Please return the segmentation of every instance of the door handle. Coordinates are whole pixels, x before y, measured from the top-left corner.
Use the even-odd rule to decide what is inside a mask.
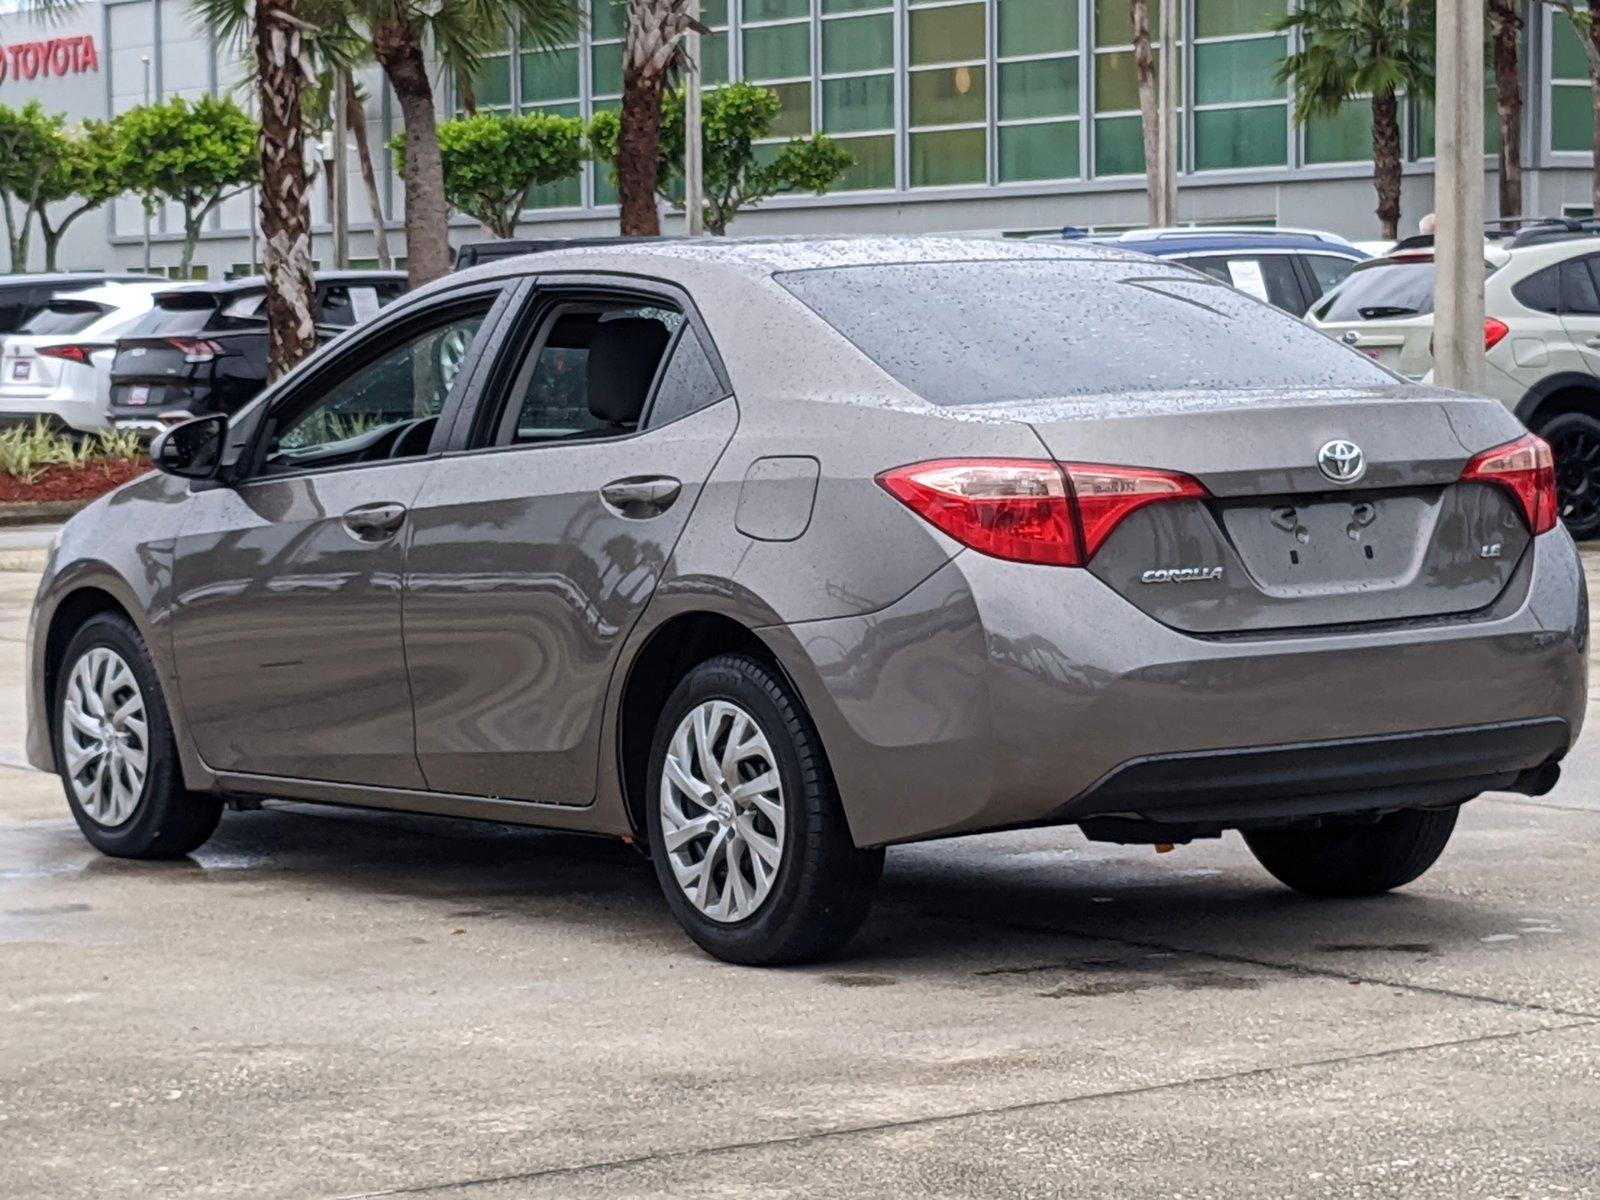
[[[404,505],[397,503],[379,503],[360,506],[345,513],[342,522],[346,531],[358,541],[372,543],[385,541],[394,536],[404,524],[408,511]]]
[[[681,481],[667,476],[630,477],[603,485],[599,492],[602,500],[618,514],[629,518],[642,519],[661,514],[674,503],[682,491]]]

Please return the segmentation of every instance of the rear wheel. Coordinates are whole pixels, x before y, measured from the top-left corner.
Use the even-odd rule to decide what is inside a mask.
[[[1582,411],[1561,414],[1540,425],[1538,432],[1551,446],[1556,468],[1560,515],[1569,532],[1578,541],[1600,536],[1600,420]]]
[[[769,666],[751,656],[730,653],[694,667],[669,697],[658,723],[650,759],[647,813],[653,863],[669,907],[693,940],[707,952],[726,961],[751,965],[773,965],[820,959],[839,949],[864,921],[882,867],[883,850],[860,850],[853,844],[816,731],[797,696]]]
[[[1412,882],[1428,870],[1442,854],[1456,824],[1458,808],[1438,810],[1408,810],[1385,815],[1372,823],[1327,825],[1318,828],[1265,830],[1244,833],[1246,843],[1262,865],[1281,882],[1298,891],[1325,897],[1352,897],[1376,895]]]
[[[85,838],[100,851],[112,856],[139,858],[179,857],[195,850],[209,838],[221,817],[221,800],[191,793],[183,786],[174,735],[153,663],[135,627],[123,616],[107,613],[90,618],[74,635],[64,655],[55,701],[57,763],[71,811]]]

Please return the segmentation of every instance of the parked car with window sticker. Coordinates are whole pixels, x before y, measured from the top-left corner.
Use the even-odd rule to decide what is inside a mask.
[[[121,488],[69,522],[46,567],[29,629],[29,761],[59,774],[81,832],[104,853],[137,858],[187,854],[207,841],[226,802],[290,799],[576,830],[628,839],[648,852],[670,910],[700,947],[733,963],[788,963],[832,954],[865,918],[888,845],[1021,826],[1075,824],[1090,838],[1161,845],[1238,830],[1270,873],[1313,896],[1367,896],[1414,881],[1443,853],[1461,804],[1487,790],[1540,793],[1552,786],[1586,712],[1588,648],[1584,573],[1556,514],[1549,449],[1497,402],[1413,386],[1292,318],[1193,271],[1114,248],[934,239],[730,242],[719,239],[533,254],[458,273],[407,297],[287,375],[242,409],[177,425],[151,447],[161,471]]]

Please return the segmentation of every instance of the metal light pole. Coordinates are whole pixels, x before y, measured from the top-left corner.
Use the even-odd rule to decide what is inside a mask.
[[[685,135],[684,172],[685,233],[690,236],[698,236],[704,233],[704,206],[700,35],[696,27],[699,22],[699,0],[686,0],[685,13],[691,23],[683,40],[686,63],[683,74]]]
[[[336,70],[333,102],[334,108],[330,198],[333,210],[331,216],[334,267],[346,270],[349,266],[348,140],[346,105],[348,101],[347,78],[343,70]]]
[[[1435,203],[1436,207],[1435,259],[1436,263],[1434,341],[1435,380],[1444,387],[1479,393],[1485,387],[1484,288],[1483,4],[1478,0],[1437,0],[1437,46]]]
[[[152,264],[151,241],[151,212],[149,199],[143,199],[141,205],[143,212],[143,268],[146,273],[150,273]],[[148,107],[151,102],[151,58],[147,55],[141,55],[140,60],[143,72],[143,104]]]
[[[1159,200],[1160,226],[1174,226],[1177,222],[1177,169],[1178,147],[1177,133],[1178,113],[1177,83],[1179,71],[1177,36],[1178,17],[1176,0],[1159,0],[1159,24],[1158,101],[1157,105]]]

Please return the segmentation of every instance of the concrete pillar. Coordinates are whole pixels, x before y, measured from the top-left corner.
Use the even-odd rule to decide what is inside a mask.
[[[1439,0],[1437,8],[1436,193],[1437,214],[1434,343],[1435,380],[1444,387],[1481,393],[1485,381],[1484,318],[1484,249],[1483,42],[1484,6],[1480,0]]]

